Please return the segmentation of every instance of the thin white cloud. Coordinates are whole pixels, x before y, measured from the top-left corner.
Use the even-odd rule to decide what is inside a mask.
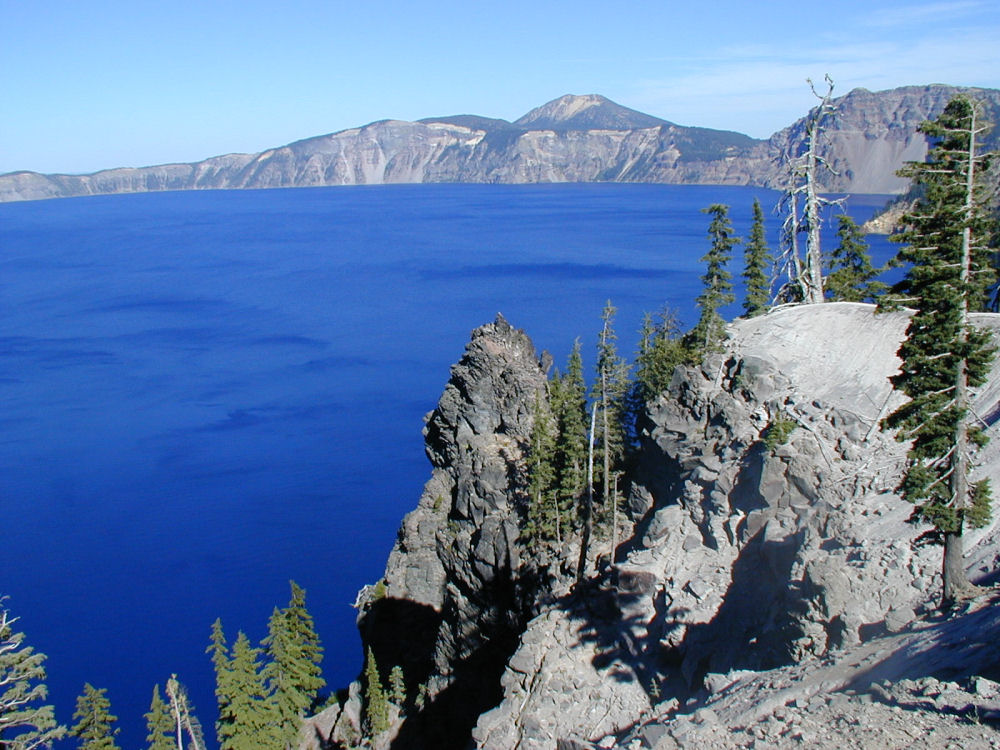
[[[933,21],[950,20],[966,16],[987,6],[982,0],[955,0],[951,2],[934,2],[919,4],[904,3],[897,7],[891,8],[881,8],[876,10],[862,19],[863,24],[874,27],[893,27],[910,26],[916,24],[926,24]]]
[[[805,113],[816,102],[805,81],[809,77],[821,85],[824,74],[829,73],[836,83],[835,96],[857,87],[879,90],[906,85],[941,83],[1000,88],[1000,62],[995,48],[1000,28],[983,27],[973,32],[906,40],[886,38],[870,43],[857,42],[795,50],[757,46],[725,50],[713,55],[663,65],[672,70],[669,76],[649,78],[635,86],[630,101],[638,108],[682,124],[735,129],[763,138]]]

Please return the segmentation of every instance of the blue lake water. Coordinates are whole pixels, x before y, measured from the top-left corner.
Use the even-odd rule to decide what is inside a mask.
[[[737,234],[747,235],[754,196],[769,211],[778,195],[753,188],[606,184],[525,186],[429,185],[141,194],[0,205],[0,494],[6,525],[0,587],[32,646],[48,655],[49,686],[60,720],[68,722],[84,682],[107,688],[126,749],[142,746],[151,688],[175,672],[188,685],[206,729],[214,723],[213,676],[205,650],[212,621],[220,616],[231,640],[240,628],[259,640],[272,607],[287,604],[290,577],[303,586],[326,649],[325,676],[332,686],[345,685],[359,671],[361,656],[351,605],[358,588],[379,578],[402,515],[414,506],[429,472],[420,432],[424,413],[432,409],[472,329],[502,313],[563,364],[574,338],[581,337],[589,368],[602,305],[609,297],[619,308],[617,324],[623,354],[631,354],[643,312],[670,305],[692,324],[708,221],[700,209],[714,202],[728,203]],[[865,220],[886,199],[861,195],[847,204],[856,219]],[[891,252],[884,238],[872,238],[875,258],[883,261]],[[776,248],[778,219],[769,215],[769,241]],[[741,250],[731,268],[739,276]]]

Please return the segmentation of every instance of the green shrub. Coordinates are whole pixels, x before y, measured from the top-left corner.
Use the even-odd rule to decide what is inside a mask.
[[[797,422],[783,413],[779,413],[772,421],[764,431],[762,436],[765,446],[772,452],[782,445],[786,444],[791,434],[797,426]]]

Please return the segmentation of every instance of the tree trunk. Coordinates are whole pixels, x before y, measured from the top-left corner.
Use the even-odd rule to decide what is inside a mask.
[[[609,500],[610,476],[610,456],[609,435],[608,412],[607,373],[602,368],[601,377],[601,401],[602,423],[603,461],[603,481],[602,502],[606,504]]]
[[[817,160],[816,152],[819,128],[820,113],[809,129],[806,174],[806,196],[805,205],[807,232],[807,242],[805,266],[804,302],[809,303],[819,303],[824,301],[822,266],[822,258],[820,238],[819,199],[816,182]]]
[[[943,583],[942,606],[946,608],[958,601],[969,596],[976,588],[969,580],[965,571],[964,558],[964,545],[961,531],[955,533],[947,531],[944,535],[944,548],[942,572]]]
[[[596,425],[597,404],[595,403],[592,408],[589,440],[588,461],[588,475],[583,516],[583,527],[577,573],[577,581],[582,581],[585,576],[586,570],[587,558],[592,530],[593,479],[593,468],[594,436]]]
[[[562,538],[561,537],[561,512],[559,500],[559,494],[556,492],[552,492],[555,517],[555,529],[557,546],[561,549]],[[560,556],[563,554],[560,551]]]
[[[799,252],[798,229],[799,225],[798,204],[798,193],[792,192],[790,199],[789,210],[790,214],[787,223],[789,230],[787,235],[789,250],[791,257],[788,269],[790,276],[790,281],[798,285],[803,300],[807,299],[808,293],[805,276]]]
[[[618,531],[617,527],[618,523],[618,482],[619,474],[616,472],[612,486],[612,520],[611,541],[610,562],[613,567],[616,557],[616,550],[618,543]]]

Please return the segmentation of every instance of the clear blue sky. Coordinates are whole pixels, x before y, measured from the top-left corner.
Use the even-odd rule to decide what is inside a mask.
[[[385,118],[409,119],[466,112],[514,120],[533,107],[566,93],[600,93],[620,103],[681,124],[737,130],[764,138],[804,113],[814,103],[804,78],[832,74],[838,95],[860,85],[872,90],[936,82],[1000,88],[1000,4],[997,0],[741,1],[714,2],[557,0],[454,2],[262,0],[0,0],[0,172],[26,169],[44,172],[87,172],[102,168],[197,160],[227,152],[251,152]]]

